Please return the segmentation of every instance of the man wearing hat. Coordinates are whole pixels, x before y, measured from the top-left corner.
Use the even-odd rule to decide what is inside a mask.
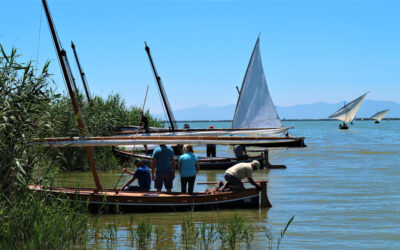
[[[129,171],[125,168],[124,167],[123,172],[132,175],[132,177],[121,189],[121,191],[149,191],[150,189],[151,181],[151,177],[149,168],[144,162],[137,159],[133,162],[137,168],[135,172],[134,173]],[[128,186],[136,179],[138,179],[138,186]]]
[[[242,179],[247,178],[249,182],[259,190],[261,190],[261,186],[253,180],[252,175],[252,174],[254,170],[258,170],[260,166],[260,163],[256,160],[253,161],[249,163],[240,163],[236,164],[225,171],[224,178],[226,181],[224,185],[222,181],[219,182],[217,187],[216,190],[217,190],[222,187],[222,191],[226,190],[224,189],[229,189],[233,191],[240,191],[245,189],[243,184],[241,181]]]

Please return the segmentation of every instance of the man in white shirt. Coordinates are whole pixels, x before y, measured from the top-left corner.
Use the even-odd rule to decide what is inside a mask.
[[[224,189],[229,189],[233,191],[240,191],[245,189],[243,184],[241,181],[242,179],[247,178],[249,182],[259,190],[261,190],[261,186],[253,180],[252,175],[252,174],[254,170],[258,170],[260,166],[260,163],[256,160],[255,160],[250,163],[239,163],[233,166],[225,171],[224,179],[226,180],[225,184],[221,181],[217,184],[216,190],[217,190],[222,187],[222,191],[226,190]]]

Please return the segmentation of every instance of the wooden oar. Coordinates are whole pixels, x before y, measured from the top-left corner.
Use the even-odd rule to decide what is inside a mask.
[[[117,192],[116,188],[120,181],[124,173],[125,172],[122,172],[117,182],[114,187],[114,191]]]

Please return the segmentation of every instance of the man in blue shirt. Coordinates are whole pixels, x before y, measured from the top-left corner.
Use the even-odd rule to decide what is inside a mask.
[[[151,180],[149,167],[146,165],[141,161],[137,159],[136,159],[134,163],[137,168],[135,172],[134,173],[129,171],[125,168],[124,167],[123,172],[132,175],[132,177],[121,189],[121,191],[148,191],[150,190]],[[136,179],[138,179],[138,182],[139,186],[128,186]]]
[[[152,157],[153,158],[152,163],[152,170],[151,168],[152,178],[155,183],[155,187],[157,190],[157,192],[160,192],[164,184],[167,192],[171,192],[173,185],[173,180],[175,177],[175,164],[174,153],[171,147],[165,145],[161,145],[155,149],[154,149]]]

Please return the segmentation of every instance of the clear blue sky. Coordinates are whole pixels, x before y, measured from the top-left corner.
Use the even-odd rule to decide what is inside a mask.
[[[172,109],[179,109],[202,104],[216,106],[236,103],[237,98],[236,85],[240,86],[257,36],[261,32],[261,52],[267,81],[275,105],[286,106],[322,101],[332,103],[353,99],[371,89],[368,99],[400,101],[400,1],[305,1],[201,1],[61,1],[49,0],[48,2],[62,45],[66,48],[73,71],[77,72],[70,44],[73,39],[93,94],[106,96],[110,93],[120,93],[129,104],[142,105],[146,86],[150,86],[147,108],[153,113],[161,113],[162,109],[150,65],[144,50],[144,41],[148,42],[158,71],[163,81]],[[0,0],[0,42],[7,48],[14,46],[28,59],[36,60],[37,52],[39,47],[39,65],[47,59],[54,60],[51,69],[60,92],[65,89],[58,63],[40,0],[22,1],[10,1]],[[39,42],[40,15],[42,15],[42,22]]]

